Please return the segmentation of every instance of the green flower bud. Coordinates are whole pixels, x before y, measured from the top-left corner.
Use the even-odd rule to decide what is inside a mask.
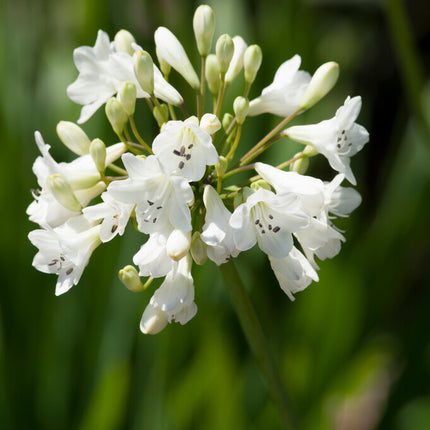
[[[133,115],[135,111],[136,97],[137,92],[136,87],[134,83],[130,81],[126,81],[121,84],[121,86],[117,96],[118,99],[122,104],[128,116]]]
[[[201,5],[196,9],[193,20],[193,27],[198,49],[199,52],[202,57],[205,57],[209,54],[215,27],[215,23],[213,10],[209,6],[205,5]]]
[[[228,161],[225,156],[221,156],[220,155],[219,160],[215,165],[215,169],[218,177],[222,178],[227,169],[228,165]]]
[[[140,292],[144,290],[144,286],[140,279],[139,275],[136,269],[132,265],[128,265],[119,271],[118,275],[119,279],[123,284],[128,289],[133,292]]]
[[[117,99],[113,97],[106,104],[105,111],[109,121],[113,129],[117,135],[121,135],[128,120],[128,116],[122,103]]]
[[[129,55],[133,55],[134,50],[131,45],[136,42],[133,36],[126,30],[119,30],[121,31],[117,32],[114,38],[114,45],[115,51],[128,53]]]
[[[240,96],[234,100],[233,104],[233,108],[236,118],[237,123],[240,125],[244,122],[248,113],[249,107],[249,103],[248,99]]]
[[[288,170],[293,171],[298,173],[304,175],[308,169],[310,163],[309,161],[309,157],[302,157],[297,160],[291,164],[290,165]],[[293,156],[295,157],[301,154],[302,153],[298,153]]]
[[[152,95],[154,91],[154,77],[153,62],[152,58],[148,52],[144,51],[136,51],[133,55],[133,63],[135,75],[142,89],[149,94]]]
[[[56,130],[59,137],[63,144],[67,147],[73,152],[78,155],[84,155],[89,153],[90,140],[84,131],[77,125],[71,122],[67,121],[60,121],[57,125]]]
[[[159,127],[162,128],[163,124],[167,122],[168,116],[168,107],[166,104],[162,104],[154,107],[153,111],[153,115],[156,120]]]
[[[200,236],[200,232],[196,231],[193,234],[191,241],[190,252],[193,259],[198,265],[202,265],[206,262],[207,258],[207,245],[201,240]]]
[[[159,52],[159,50],[156,46],[156,54],[160,68],[160,69],[166,80],[169,75],[171,70],[171,68],[170,64],[165,61],[162,57]]]
[[[303,154],[307,157],[311,157],[315,156],[319,154],[317,150],[311,145],[307,145],[303,151]]]
[[[224,34],[219,37],[216,44],[216,55],[218,59],[220,67],[220,72],[225,74],[227,71],[230,63],[233,56],[234,50],[234,44],[232,38],[228,34]]]
[[[337,81],[339,74],[339,67],[337,63],[333,62],[328,62],[319,67],[314,74],[303,96],[301,103],[301,109],[308,109],[318,102],[321,99],[331,90]]]
[[[222,124],[224,131],[228,131],[227,130],[234,119],[233,115],[229,113],[225,113],[222,120]]]
[[[255,181],[249,186],[256,191],[261,188],[268,190],[271,190],[271,188],[270,184],[266,181],[262,179]]]
[[[205,72],[206,78],[210,92],[214,95],[218,95],[220,84],[220,67],[218,59],[216,55],[211,54],[206,57],[206,67]]]
[[[247,84],[252,84],[261,65],[262,61],[262,52],[261,48],[257,45],[250,45],[246,50],[244,56],[244,70],[245,80]]]
[[[60,174],[54,174],[47,177],[46,184],[48,191],[52,193],[55,199],[63,206],[67,209],[74,212],[78,212],[82,210],[82,206],[81,205],[74,194],[70,184],[64,176]]]
[[[90,153],[98,171],[103,175],[104,174],[106,158],[106,147],[102,140],[101,140],[97,138],[92,141],[92,142],[90,146]]]

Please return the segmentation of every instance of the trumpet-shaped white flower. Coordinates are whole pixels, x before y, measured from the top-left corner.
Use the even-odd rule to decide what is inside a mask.
[[[100,238],[102,242],[107,242],[113,239],[118,234],[122,236],[129,219],[134,206],[135,205],[122,203],[115,199],[107,192],[104,192],[101,196],[103,203],[87,207],[83,209],[83,213],[86,218],[93,221],[102,220],[100,234]]]
[[[327,158],[331,167],[340,173],[343,173],[348,180],[354,185],[356,185],[356,181],[350,166],[350,158],[363,148],[369,139],[369,135],[366,129],[362,126],[355,123],[361,108],[361,97],[357,96],[352,98],[348,97],[345,101],[344,105],[339,108],[333,118],[313,125],[295,126],[288,128],[283,134],[294,140],[304,144],[312,145],[316,150]]]
[[[101,243],[99,235],[100,225],[92,226],[84,217],[80,216],[71,219],[60,227],[53,229],[41,230],[34,230],[29,233],[29,239],[33,245],[37,247],[39,251],[34,258],[33,262],[33,266],[40,271],[46,273],[52,273],[58,275],[55,294],[58,295],[65,293],[74,285],[78,283],[93,251]]]
[[[308,176],[301,175],[295,172],[286,172],[267,164],[259,162],[255,164],[255,169],[263,179],[273,186],[277,194],[286,193],[295,193],[300,200],[303,211],[310,216],[315,216],[319,214],[323,208],[325,197],[324,190],[325,192],[324,184],[321,180]]]
[[[293,247],[292,233],[300,230],[306,227],[309,223],[309,216],[300,208],[300,200],[292,193],[275,194],[265,189],[259,189],[249,196],[246,201],[237,207],[230,219],[230,224],[233,229],[234,239],[236,247],[242,251],[249,249],[257,243],[261,250],[267,254],[279,258],[285,258]]]
[[[250,102],[248,116],[255,116],[266,112],[285,117],[290,115],[299,109],[303,95],[311,79],[310,73],[299,71],[301,60],[300,55],[296,55],[289,60],[283,63],[278,69],[271,85],[263,89],[262,94],[257,98]]]
[[[224,206],[220,197],[213,187],[207,185],[204,190],[203,200],[206,210],[205,222],[202,232],[200,236],[203,242],[207,244],[207,256],[218,265],[220,265],[230,260],[231,256],[236,257],[240,252],[236,247],[233,238],[233,231],[229,223],[231,215],[230,211]]]
[[[116,199],[124,203],[136,205],[136,218],[139,230],[146,233],[160,232],[176,228],[186,232],[191,230],[191,215],[188,205],[194,198],[192,190],[187,180],[179,176],[171,176],[166,174],[155,156],[149,156],[144,160],[126,152],[122,158],[124,164],[129,174],[128,179],[111,183],[108,188],[108,192]]]
[[[207,165],[215,165],[219,158],[217,151],[212,143],[212,139],[210,135],[195,124],[192,118],[185,121],[169,121],[164,125],[160,134],[154,139],[152,147],[155,154],[166,171],[171,175],[179,175],[185,178],[189,181],[198,181],[203,177]]]
[[[319,279],[317,273],[303,254],[294,246],[286,257],[281,259],[269,256],[270,263],[276,277],[282,289],[293,302],[295,299],[293,294],[303,290],[313,281],[311,280],[318,281]]]

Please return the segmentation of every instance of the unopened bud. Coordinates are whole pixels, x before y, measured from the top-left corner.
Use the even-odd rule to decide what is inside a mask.
[[[219,37],[216,44],[216,55],[218,59],[220,67],[220,72],[225,74],[227,71],[232,58],[234,53],[234,44],[232,38],[228,34],[224,34]]]
[[[289,166],[289,170],[292,171],[296,172],[300,174],[304,175],[308,169],[310,163],[309,162],[309,157],[304,156],[295,161]],[[298,153],[293,157],[297,157],[302,153]]]
[[[270,184],[266,181],[262,179],[261,179],[251,183],[250,187],[254,190],[256,191],[261,188],[268,190],[271,190],[271,188]]]
[[[221,123],[216,115],[208,113],[203,115],[200,121],[200,128],[209,134],[212,135],[218,131],[221,127]]]
[[[144,290],[144,286],[140,279],[139,275],[135,267],[131,266],[132,265],[128,265],[119,271],[118,275],[119,279],[128,290],[135,292],[140,292]]]
[[[222,124],[223,128],[225,131],[227,130],[234,119],[233,115],[229,113],[225,113],[222,120]]]
[[[303,151],[303,154],[307,157],[312,157],[317,155],[320,153],[311,145],[307,145]]]
[[[241,71],[243,66],[243,61],[244,53],[247,47],[247,45],[241,36],[234,36],[232,40],[234,44],[234,53],[225,76],[226,84],[230,85]]]
[[[215,27],[215,23],[213,10],[207,5],[201,5],[196,9],[193,20],[193,27],[198,49],[199,52],[202,57],[205,57],[209,54]]]
[[[182,259],[187,254],[190,247],[191,241],[191,232],[184,232],[178,229],[174,229],[167,239],[166,248],[166,252],[173,260],[178,261]]]
[[[220,155],[219,160],[215,165],[215,168],[218,178],[222,178],[224,175],[227,169],[228,165],[228,161],[225,156],[221,156]]]
[[[165,312],[164,312],[158,307],[149,304],[146,308],[142,316],[140,323],[140,330],[145,334],[150,334],[154,335],[160,332],[167,326],[168,322],[168,318]]]
[[[56,130],[59,137],[63,144],[67,147],[73,152],[78,155],[84,155],[89,153],[90,140],[84,131],[77,125],[71,122],[67,121],[60,121],[57,125]]]
[[[246,50],[244,56],[244,70],[245,80],[247,84],[252,84],[261,65],[262,61],[262,52],[261,48],[257,45],[250,45]]]
[[[60,174],[54,174],[47,177],[46,182],[47,189],[51,192],[54,197],[61,205],[67,209],[73,212],[77,212],[81,211],[82,207],[74,194],[70,184],[64,176]]]
[[[133,55],[133,64],[135,75],[142,89],[149,94],[152,95],[154,91],[154,69],[152,57],[145,51],[136,51]]]
[[[220,83],[220,67],[218,59],[216,55],[211,54],[206,57],[206,65],[205,74],[209,89],[212,94],[217,95],[219,91]]]
[[[113,97],[106,104],[105,111],[109,121],[113,129],[117,135],[121,135],[128,120],[128,116],[121,102],[117,99]]]
[[[319,67],[314,74],[303,96],[301,103],[301,108],[306,109],[310,108],[326,95],[333,87],[337,81],[339,74],[339,67],[337,63],[333,62],[328,62]]]
[[[121,84],[120,89],[118,93],[118,99],[122,104],[128,116],[134,115],[135,109],[136,99],[136,95],[137,91],[134,83],[130,81],[126,81]]]
[[[166,104],[162,104],[154,107],[153,111],[153,115],[156,120],[158,125],[160,128],[167,122],[168,116],[168,107]]]
[[[167,79],[170,73],[171,69],[171,68],[170,64],[166,62],[160,54],[159,51],[159,50],[156,46],[156,54],[160,69],[165,78]]]
[[[115,51],[120,52],[124,52],[130,55],[133,55],[134,50],[132,47],[132,43],[135,43],[135,40],[131,33],[126,30],[121,30],[116,33],[116,34],[114,38],[114,45]]]
[[[249,109],[249,103],[248,99],[240,96],[234,100],[233,104],[233,108],[236,118],[237,123],[240,125],[244,122],[248,113]]]
[[[98,171],[103,175],[104,174],[106,158],[106,147],[102,140],[101,140],[97,138],[92,141],[92,142],[90,146],[90,153]]]
[[[202,241],[200,236],[200,232],[196,231],[193,234],[191,241],[190,252],[193,259],[198,265],[202,265],[206,262],[207,258],[207,245]]]

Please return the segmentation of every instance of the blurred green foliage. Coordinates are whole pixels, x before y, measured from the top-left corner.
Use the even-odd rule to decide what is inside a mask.
[[[37,153],[32,132],[40,129],[57,159],[66,160],[71,156],[59,143],[54,131],[58,120],[77,120],[79,107],[68,100],[64,91],[76,76],[71,50],[80,45],[93,45],[99,27],[113,36],[121,27],[130,30],[142,46],[154,53],[153,32],[160,24],[169,27],[186,46],[193,60],[197,60],[191,22],[196,3],[189,1],[126,0],[122,1],[4,0],[0,5],[0,110],[1,150],[0,165],[1,232],[0,355],[0,428],[5,429],[251,429],[278,429],[281,424],[264,382],[246,344],[216,266],[209,264],[195,269],[197,316],[184,327],[174,324],[155,337],[143,336],[137,326],[150,294],[135,295],[124,288],[117,279],[117,271],[131,260],[142,240],[131,233],[97,250],[79,285],[62,297],[54,297],[54,277],[39,273],[30,266],[35,251],[26,238],[33,225],[26,219],[25,209],[32,199],[30,190],[37,183],[30,170]],[[363,95],[363,109],[358,121],[369,129],[372,140],[353,162],[364,204],[342,226],[348,229],[348,240],[337,258],[321,263],[320,280],[290,302],[277,285],[264,254],[253,250],[238,257],[237,265],[254,302],[282,372],[283,381],[305,429],[430,429],[430,285],[427,265],[430,257],[430,163],[429,16],[427,1],[245,0],[208,1],[216,11],[217,33],[241,34],[248,43],[260,43],[265,58],[251,97],[270,82],[279,64],[298,52],[303,58],[303,68],[312,72],[321,63],[333,59],[341,65],[340,81],[328,97],[298,120],[309,123],[331,117],[347,95]],[[101,109],[84,127],[89,136],[115,140]],[[264,115],[246,123],[244,133],[251,146],[257,136],[263,136],[276,119]],[[297,149],[281,142],[265,155],[268,161],[283,160]],[[311,167],[327,180],[332,175],[323,159]],[[142,121],[146,136],[154,135],[154,125],[148,116]]]

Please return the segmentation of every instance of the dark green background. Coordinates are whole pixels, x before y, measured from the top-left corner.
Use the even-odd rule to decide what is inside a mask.
[[[37,185],[30,168],[37,154],[32,132],[40,129],[57,160],[71,160],[69,151],[61,146],[54,129],[59,120],[77,120],[80,108],[66,98],[65,89],[78,76],[71,57],[74,47],[93,44],[100,27],[112,37],[121,28],[129,29],[146,49],[154,54],[153,32],[160,24],[169,27],[185,45],[193,60],[197,60],[192,30],[192,14],[197,4],[189,1],[125,1],[3,0],[0,6],[0,224],[1,228],[0,363],[0,429],[278,429],[280,420],[242,334],[227,293],[216,268],[211,262],[195,270],[197,316],[185,326],[174,324],[155,337],[141,335],[137,325],[151,293],[136,295],[125,289],[117,279],[117,271],[130,261],[143,239],[130,229],[122,240],[116,240],[97,249],[78,286],[59,298],[54,296],[55,277],[37,272],[30,264],[36,251],[26,237],[35,226],[26,219],[25,210],[32,198],[29,190]],[[428,84],[430,33],[430,11],[426,1],[372,0],[247,1],[213,0],[218,34],[241,34],[249,44],[259,43],[265,59],[251,95],[270,83],[277,66],[297,52],[303,57],[302,67],[311,72],[328,59],[337,61],[342,69],[339,82],[325,100],[299,119],[302,124],[330,118],[348,95],[362,95],[364,105],[358,121],[370,131],[371,141],[352,161],[364,203],[342,226],[349,230],[342,252],[334,260],[321,262],[320,280],[290,302],[277,285],[264,254],[256,250],[241,254],[237,263],[280,366],[283,381],[306,429],[373,429],[422,430],[430,428],[430,317],[429,262],[430,90]],[[243,144],[250,147],[276,123],[270,115],[246,121]],[[115,140],[101,109],[84,127],[91,138],[100,137],[112,144]],[[283,140],[270,150],[265,159],[274,163],[282,161],[297,148]],[[311,172],[329,180],[333,175],[322,158],[311,165]],[[152,136],[156,129],[144,108],[143,135]]]

